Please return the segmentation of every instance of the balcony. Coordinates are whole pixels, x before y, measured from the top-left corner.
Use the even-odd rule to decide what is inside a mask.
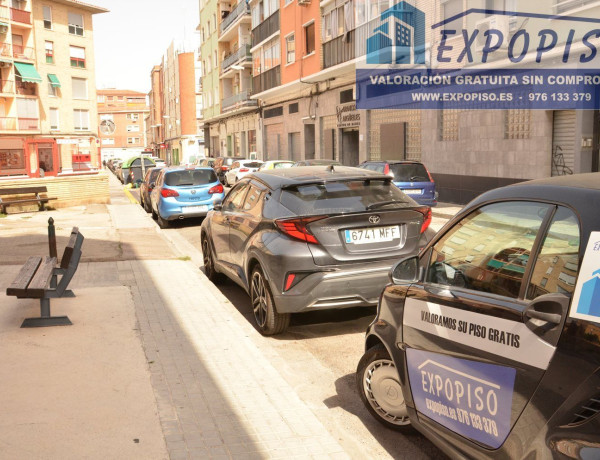
[[[0,131],[16,131],[17,125],[17,119],[13,117],[0,117]]]
[[[37,118],[25,118],[19,117],[18,120],[18,127],[20,131],[27,130],[39,130],[39,119]]]
[[[246,107],[257,107],[257,100],[250,100],[251,92],[249,91],[242,91],[242,92],[224,99],[222,100],[221,104],[222,112],[227,112],[235,110]]]
[[[219,41],[223,41],[227,40],[229,36],[228,29],[239,19],[245,16],[250,20],[250,8],[246,0],[240,0],[234,9],[221,21],[220,28]]]
[[[252,47],[257,45],[266,39],[280,30],[280,17],[279,10],[278,10],[270,16],[260,24],[252,30]]]
[[[8,20],[10,16],[9,9],[7,6],[1,5],[0,6],[0,20],[4,19]]]
[[[13,51],[13,56],[15,59],[26,60],[30,61],[34,59],[34,47],[25,47],[21,45],[14,44],[12,45]]]
[[[222,65],[221,76],[223,76],[230,70],[233,65],[239,64],[243,64],[252,61],[252,55],[250,51],[251,47],[250,45],[242,45],[240,48],[228,56],[223,60]]]
[[[257,94],[281,85],[281,76],[280,67],[279,65],[271,69],[258,75],[253,77],[253,94]]]
[[[379,18],[361,25],[347,33],[347,38],[344,42],[343,35],[335,38],[327,42],[323,43],[323,68],[326,69],[342,63],[347,62],[359,57],[366,55],[367,46],[367,40],[371,31],[375,29],[378,25],[382,25],[382,21]]]
[[[31,24],[31,12],[14,8],[10,8],[10,18],[12,21],[27,24]]]
[[[12,59],[13,56],[12,51],[12,47],[10,43],[0,43],[0,57],[10,59]]]
[[[17,80],[16,85],[16,94],[20,95],[31,96],[36,96],[37,94],[37,84],[28,82],[24,82]]]
[[[14,94],[15,90],[14,89],[14,82],[9,80],[0,80],[0,93],[5,94]]]

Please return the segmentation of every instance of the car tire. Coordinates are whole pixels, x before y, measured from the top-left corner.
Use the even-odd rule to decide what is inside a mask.
[[[204,271],[205,274],[208,279],[215,284],[219,282],[222,278],[221,274],[216,271],[214,263],[214,257],[207,237],[203,236],[201,243],[202,253],[203,253]]]
[[[157,214],[157,218],[159,227],[162,229],[166,229],[170,227],[170,224],[168,220],[163,219],[160,215],[161,214]]]
[[[364,404],[373,417],[385,426],[393,430],[411,434],[414,430],[409,419],[405,400],[403,395],[397,370],[387,350],[383,345],[379,344],[371,348],[362,356],[357,367],[356,378],[357,389]]]
[[[253,269],[250,281],[250,293],[252,309],[259,332],[265,336],[281,334],[286,330],[290,322],[290,314],[282,314],[278,313],[267,281],[260,266],[257,266]]]
[[[224,186],[226,187],[230,187],[230,185],[228,181],[227,176],[224,176]]]

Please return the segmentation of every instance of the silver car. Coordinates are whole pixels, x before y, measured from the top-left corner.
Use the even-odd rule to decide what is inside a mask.
[[[370,171],[340,166],[315,166],[256,172],[246,177],[233,187],[221,204],[208,214],[201,227],[201,240],[206,275],[213,281],[223,273],[249,292],[258,329],[265,335],[283,333],[289,324],[290,314],[312,310],[375,305],[387,281],[390,267],[403,256],[416,253],[421,239],[431,220],[431,209],[417,204],[393,184],[390,177]]]

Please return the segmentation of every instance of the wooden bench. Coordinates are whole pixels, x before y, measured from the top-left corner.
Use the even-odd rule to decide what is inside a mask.
[[[26,318],[20,327],[40,327],[72,324],[67,316],[52,317],[50,313],[50,299],[64,297],[74,297],[73,292],[67,288],[77,269],[81,256],[81,249],[84,238],[76,226],[74,227],[60,262],[60,266],[57,266],[57,258],[52,256],[44,257],[35,256],[29,258],[13,282],[6,290],[7,295],[22,298],[40,299],[41,316],[37,318]],[[52,255],[52,242],[49,249]],[[54,229],[51,221],[52,233]]]
[[[43,197],[39,195],[48,191],[46,186],[27,186],[25,187],[12,187],[0,188],[0,209],[2,213],[6,214],[6,210],[7,206],[17,204],[37,203],[41,212],[45,209],[45,205],[48,201],[58,199],[54,197]],[[10,198],[4,200],[3,196],[9,196]]]

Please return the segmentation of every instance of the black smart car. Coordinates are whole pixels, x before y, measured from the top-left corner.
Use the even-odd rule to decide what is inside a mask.
[[[366,334],[366,352],[358,364],[357,379],[358,390],[368,410],[383,424],[399,431],[413,426],[454,458],[600,458],[600,212],[600,174],[596,173],[533,181],[491,191],[476,199],[455,216],[417,256],[401,260],[391,271],[392,282],[383,291],[376,317]]]

